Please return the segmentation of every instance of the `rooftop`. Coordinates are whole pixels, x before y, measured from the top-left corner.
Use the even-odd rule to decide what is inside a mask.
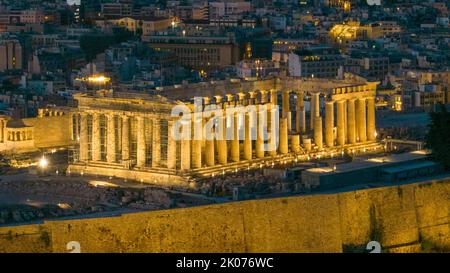
[[[336,165],[332,167],[322,167],[309,169],[304,172],[315,173],[321,175],[327,175],[339,173],[344,173],[364,169],[382,166],[392,164],[424,159],[428,158],[428,154],[425,150],[420,150],[411,152],[399,154],[394,154],[386,156],[379,157],[375,157],[359,161],[355,161],[350,163]]]

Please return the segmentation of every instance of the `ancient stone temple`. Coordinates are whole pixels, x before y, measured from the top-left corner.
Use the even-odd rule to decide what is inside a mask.
[[[376,140],[375,119],[375,98],[376,82],[369,82],[362,78],[348,74],[343,80],[291,78],[277,78],[255,81],[245,81],[233,80],[164,87],[145,94],[104,90],[77,94],[78,108],[71,116],[71,138],[78,143],[69,168],[69,172],[120,177],[151,183],[187,185],[186,181],[199,177],[219,175],[240,170],[307,160],[311,157],[328,157],[348,151],[363,151],[380,148]],[[264,120],[273,120],[273,112],[258,112],[255,119],[246,114],[225,115],[220,117],[202,117],[198,120],[189,118],[188,138],[177,139],[171,133],[180,117],[171,115],[174,107],[183,105],[194,112],[208,108],[223,112],[230,107],[254,105],[258,109],[264,106],[273,109],[278,106],[278,127],[269,121],[266,128],[270,134],[278,137],[276,145],[273,138],[263,139],[258,130],[255,137],[251,137],[252,127]],[[215,118],[215,124],[221,124],[235,136],[242,132],[242,137],[226,138],[201,136],[194,137],[196,126],[205,124],[209,118]],[[262,149],[265,143],[274,149]]]

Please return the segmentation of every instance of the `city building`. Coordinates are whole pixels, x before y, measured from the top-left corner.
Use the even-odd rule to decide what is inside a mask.
[[[149,46],[157,50],[169,51],[178,57],[178,64],[194,69],[208,71],[224,67],[230,65],[234,65],[240,58],[240,50],[233,37],[228,36],[224,33],[219,31],[208,31],[184,30],[180,31],[176,30],[172,32],[159,32],[152,35],[147,35],[142,38],[143,41],[148,42]]]
[[[289,54],[289,62],[288,60],[289,74],[292,76],[308,77],[327,78],[333,78],[338,77],[340,73],[342,76],[345,60],[341,55],[337,49],[326,46],[315,46],[296,51]]]
[[[361,24],[360,22],[351,21],[341,24],[335,24],[331,29],[329,33],[330,37],[338,44],[344,44],[352,40],[369,40],[378,38],[382,36],[383,32],[380,23],[365,24]]]
[[[359,51],[354,50],[346,60],[345,68],[346,72],[351,72],[356,73],[366,78],[382,81],[389,75],[390,69],[389,57],[381,52],[375,52],[368,50],[363,50]],[[354,68],[355,70],[350,70]],[[354,67],[356,66],[356,69]]]
[[[332,166],[313,168],[302,171],[301,176],[301,182],[306,188],[314,190],[326,190],[361,184],[394,183],[438,174],[442,171],[442,167],[437,163],[430,161],[429,154],[425,151],[421,150],[412,152],[400,154],[394,154],[387,156],[375,157],[368,159],[342,164]]]
[[[250,60],[243,60],[239,62],[236,66],[237,73],[238,77],[243,78],[265,78],[271,75],[278,76],[280,72],[280,68],[279,63],[275,62],[271,60],[259,59],[254,59]]]
[[[139,16],[110,16],[108,17],[100,18],[95,20],[95,24],[103,29],[109,26],[118,26],[126,28],[127,30],[136,34],[149,35],[154,32],[164,30],[168,28],[172,25],[173,19],[169,18],[162,18]]]
[[[18,40],[0,40],[0,72],[11,70],[19,70],[23,68],[22,63],[23,59],[22,58],[23,50],[21,45]]]
[[[251,3],[243,0],[222,0],[220,1],[217,0],[209,2],[209,18],[211,19],[215,19],[220,18],[227,15],[234,15],[246,13],[251,11]]]

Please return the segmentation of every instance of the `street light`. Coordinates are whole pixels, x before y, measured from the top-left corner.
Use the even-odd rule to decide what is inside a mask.
[[[39,161],[39,166],[41,169],[45,169],[48,165],[48,161],[43,155],[42,157]]]

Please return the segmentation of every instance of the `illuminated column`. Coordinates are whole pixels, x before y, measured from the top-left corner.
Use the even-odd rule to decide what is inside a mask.
[[[224,165],[228,163],[227,159],[228,157],[228,153],[226,135],[226,117],[224,112],[223,115],[223,116],[219,118],[219,122],[221,123],[222,128],[221,136],[222,138],[218,140],[218,160],[220,164],[224,164]]]
[[[267,128],[267,112],[263,111],[261,111],[262,107],[258,106],[258,111],[257,120],[258,124],[257,125],[257,137],[255,145],[255,154],[257,158],[263,158],[264,156],[264,139],[263,132],[264,134],[264,129]]]
[[[245,100],[246,94],[241,92],[236,94],[238,95],[238,104],[241,105],[245,105]]]
[[[348,143],[353,144],[357,143],[356,142],[356,120],[355,103],[355,99],[349,99],[351,100],[347,100],[347,139]]]
[[[319,117],[316,117],[314,123],[314,140],[318,150],[322,150],[323,146],[322,123],[322,119],[319,115]]]
[[[277,90],[270,90],[270,103],[276,105],[278,104],[278,100],[277,95],[278,94]]]
[[[281,118],[280,121],[280,126],[279,133],[280,137],[279,142],[279,150],[281,154],[285,154],[288,153],[288,133],[287,118]]]
[[[313,93],[311,94],[310,113],[310,127],[311,129],[315,128],[314,125],[315,119],[320,116],[320,93]]]
[[[123,116],[122,119],[122,160],[129,160],[130,152],[130,145],[129,140],[130,132],[129,117],[127,116]]]
[[[292,129],[292,112],[288,112],[287,115],[287,121],[288,131],[291,131]]]
[[[290,111],[289,106],[289,92],[284,90],[282,92],[282,116],[283,118],[287,117],[287,113]]]
[[[356,118],[357,130],[359,141],[360,142],[365,142],[367,141],[366,128],[366,102],[365,98],[361,98],[357,100],[356,107],[356,114],[357,112]]]
[[[305,136],[302,140],[305,150],[309,152],[312,150],[312,143],[311,138],[306,138]]]
[[[69,116],[69,132],[70,140],[76,140],[74,137],[75,131],[73,130],[74,126],[74,122],[73,121],[76,114],[71,113]],[[0,118],[0,143],[3,142],[2,137],[2,121]]]
[[[213,132],[208,132],[209,136],[207,135],[203,136],[205,137],[205,162],[207,166],[214,166],[215,164],[215,149],[214,144],[215,146],[214,139],[214,134],[210,134]]]
[[[158,167],[159,163],[161,159],[161,127],[160,120],[158,119],[153,119],[152,130],[152,167]]]
[[[329,147],[333,147],[334,145],[334,135],[333,131],[334,127],[334,102],[332,101],[327,101],[325,104],[325,144]]]
[[[268,124],[270,125],[268,129],[269,133],[268,146],[269,146],[268,150],[270,150],[268,152],[270,156],[276,156],[277,154],[277,137],[280,133],[276,131],[280,129],[281,128],[276,128],[275,120],[279,117],[275,116],[279,114],[278,113],[272,110],[275,110],[277,106],[272,104],[268,104]]]
[[[265,90],[261,90],[260,93],[260,99],[259,103],[262,104],[268,103],[267,102],[267,91]]]
[[[83,162],[88,160],[88,131],[87,118],[87,114],[81,111],[80,116],[81,114],[80,125],[80,132],[79,151],[80,155],[79,160]]]
[[[291,142],[291,150],[296,153],[300,152],[300,136],[299,134],[295,134],[290,136]]]
[[[145,134],[145,128],[144,117],[138,115],[137,120],[137,148],[137,159],[136,163],[137,167],[144,167],[145,165],[146,159],[146,155]]]
[[[215,101],[216,107],[222,103],[223,97],[224,96],[217,95],[215,96],[213,97],[215,97]]]
[[[305,119],[304,100],[304,92],[297,92],[296,114],[296,129],[297,133],[304,132],[305,132]]]
[[[181,142],[181,153],[180,151],[181,157],[181,162],[180,164],[181,170],[189,170],[191,167],[191,141],[188,139],[182,139]]]
[[[202,167],[202,151],[203,127],[202,129],[203,124],[202,122],[201,113],[194,113],[193,118],[192,125],[194,131],[192,143],[192,168],[196,169]]]
[[[93,113],[92,116],[92,160],[94,161],[98,161],[101,159],[100,156],[100,133],[99,114],[97,113]]]
[[[231,143],[231,157],[232,161],[237,162],[241,161],[240,160],[239,138],[239,116],[238,114],[234,114],[234,116],[230,117],[233,119],[232,126],[232,131],[233,133]]]
[[[252,147],[251,122],[251,117],[249,113],[246,113],[244,117],[245,118],[244,123],[244,132],[245,132],[243,148],[244,152],[244,158],[247,160],[251,160],[252,158],[252,151],[253,153]]]
[[[341,100],[342,101],[337,101],[337,144],[340,146],[345,145],[345,101]]]
[[[348,101],[344,100],[344,113],[343,111],[344,115],[344,142],[347,143],[348,127],[348,115],[346,114],[348,110],[347,106],[348,108],[347,102]]]
[[[73,140],[78,140],[80,132],[79,131],[79,115],[78,113],[74,116],[76,117],[75,124],[75,139]]]
[[[107,116],[107,161],[110,162],[115,162],[116,160],[116,146],[115,121],[115,117],[112,113]]]
[[[2,142],[6,141],[4,139],[4,123],[2,119],[0,119],[0,142],[4,143]]]
[[[176,150],[177,144],[176,140],[174,137],[173,127],[174,121],[172,120],[168,120],[168,131],[167,142],[168,140],[167,147],[167,168],[172,169],[176,169],[177,155],[177,148]],[[185,160],[187,159],[183,158],[183,154],[181,154],[181,161],[187,161]],[[155,133],[152,134],[155,135]]]
[[[375,131],[375,98],[373,97],[371,97],[367,99],[368,103],[367,104],[367,137],[369,141],[374,141],[376,140]]]
[[[1,140],[0,142],[3,142],[1,143],[5,142],[5,131],[4,120],[0,120],[0,136]],[[76,138],[75,140],[77,140]],[[78,129],[78,126],[77,127]]]
[[[251,91],[248,93],[250,97],[248,103],[249,105],[253,105],[257,103],[256,100],[257,100],[256,98],[256,94],[258,94],[254,91]]]

